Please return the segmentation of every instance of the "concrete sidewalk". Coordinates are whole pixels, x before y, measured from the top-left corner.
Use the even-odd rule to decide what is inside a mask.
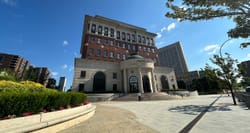
[[[99,126],[95,132],[104,132],[102,131],[112,132],[112,128],[107,130],[103,130],[107,128],[103,125],[107,125],[107,121],[111,120],[112,122],[108,124],[116,123],[120,121],[119,119],[124,117],[125,119],[131,111],[135,116],[133,120],[145,125],[144,129],[148,129],[151,128],[152,130],[147,130],[145,131],[150,132],[175,133],[179,132],[192,121],[201,113],[205,111],[209,108],[208,112],[194,125],[190,132],[195,133],[213,132],[214,133],[243,133],[250,132],[250,125],[249,127],[250,119],[250,110],[248,110],[242,106],[238,105],[236,106],[232,105],[232,98],[225,95],[225,96],[220,97],[220,95],[208,95],[204,96],[200,96],[192,98],[180,100],[153,101],[129,102],[103,102],[97,103],[97,110],[96,114],[98,114],[98,106],[110,107],[109,108],[110,113],[105,114],[102,119],[107,120],[99,124],[103,126]],[[140,128],[139,132],[143,130],[142,126],[137,124],[133,124],[133,126],[129,126],[126,119],[126,126],[122,127],[120,132],[128,131],[132,131],[136,130],[135,125],[138,125]],[[84,125],[88,125],[89,121],[81,124],[82,126],[79,125],[64,132],[77,131],[83,131],[84,129]],[[119,107],[125,111],[119,114],[123,116],[114,117],[117,110],[112,107]],[[210,107],[208,106],[216,100],[219,99]],[[91,122],[95,123],[100,121],[97,119]],[[114,131],[119,133],[116,127]],[[94,129],[95,124],[91,127]],[[91,133],[93,131],[87,130]],[[99,112],[100,114],[103,112]]]

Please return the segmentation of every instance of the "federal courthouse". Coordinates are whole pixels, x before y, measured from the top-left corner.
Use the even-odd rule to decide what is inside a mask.
[[[122,22],[100,16],[90,16],[86,15],[85,17],[83,30],[81,47],[80,51],[82,56],[81,58],[75,58],[74,67],[74,77],[72,87],[72,91],[87,92],[119,92],[128,93],[139,92],[143,93],[152,92],[150,93],[171,89],[178,89],[174,69],[169,67],[161,67],[159,62],[157,49],[154,40],[157,34],[149,32],[146,29]]]

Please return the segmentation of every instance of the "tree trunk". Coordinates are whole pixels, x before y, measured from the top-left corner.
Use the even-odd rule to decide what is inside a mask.
[[[232,87],[230,87],[230,89],[233,101],[234,105],[237,105],[235,98],[235,97]]]

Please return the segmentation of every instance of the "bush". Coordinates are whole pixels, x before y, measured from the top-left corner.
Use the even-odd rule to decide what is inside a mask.
[[[68,92],[68,93],[71,97],[70,104],[72,105],[76,105],[85,101],[86,101],[87,97],[87,95],[83,93],[72,92]]]

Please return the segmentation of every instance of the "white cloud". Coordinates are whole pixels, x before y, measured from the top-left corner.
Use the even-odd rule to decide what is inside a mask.
[[[74,56],[77,57],[78,56],[77,52],[74,52]]]
[[[167,30],[169,31],[173,30],[176,26],[176,24],[174,23],[172,23],[168,25]]]
[[[162,34],[160,33],[156,33],[157,35],[156,39],[157,38],[161,38],[162,36]]]
[[[11,6],[16,6],[16,2],[17,4],[16,0],[0,0],[0,2],[6,5]]]
[[[74,68],[73,66],[70,66],[69,69],[70,73]]]
[[[54,77],[58,75],[58,72],[51,72],[51,75]]]
[[[166,27],[162,27],[160,31],[163,32],[168,29]]]
[[[212,44],[214,45],[209,45],[205,47],[202,51],[205,52],[210,55],[213,54],[215,54],[218,49],[219,51],[220,46],[218,45]]]
[[[68,67],[67,63],[66,65],[65,63],[62,67],[62,69],[67,69]]]
[[[250,59],[250,53],[248,53],[246,58],[249,59]]]
[[[62,45],[65,46],[69,45],[69,42],[66,40],[64,40]]]

